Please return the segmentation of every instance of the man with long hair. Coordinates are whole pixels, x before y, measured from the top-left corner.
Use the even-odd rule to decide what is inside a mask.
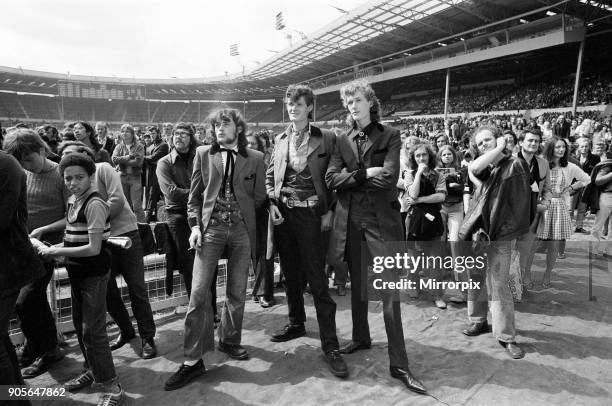
[[[265,171],[262,153],[247,148],[246,134],[247,124],[236,109],[221,109],[208,117],[216,138],[213,144],[199,147],[195,155],[189,199],[187,205],[188,221],[191,231],[189,242],[195,253],[191,296],[185,320],[184,361],[176,373],[171,376],[165,385],[165,390],[174,390],[184,386],[206,371],[201,357],[208,351],[214,350],[214,316],[211,301],[211,286],[217,264],[224,250],[228,251],[226,299],[218,332],[219,338],[218,349],[236,360],[248,359],[248,353],[241,345],[241,334],[249,267],[256,254],[256,209],[266,201],[265,184]]]
[[[346,240],[346,251],[351,279],[351,304],[353,327],[352,340],[340,348],[340,353],[350,353],[371,348],[371,340],[368,322],[368,299],[367,294],[368,266],[374,257],[385,256],[389,242],[404,240],[396,185],[399,177],[399,159],[401,144],[399,130],[380,125],[380,104],[371,86],[366,81],[356,81],[342,87],[340,94],[344,105],[349,113],[347,120],[352,129],[348,134],[337,137],[337,143],[326,174],[326,182],[329,188],[337,191],[336,215],[347,218]],[[391,376],[402,381],[411,390],[418,393],[426,393],[425,387],[413,376],[408,368],[408,360],[404,342],[399,296],[396,289],[379,289],[383,303],[383,313],[388,342]],[[385,282],[397,282],[400,278],[394,269],[386,269],[380,274]]]

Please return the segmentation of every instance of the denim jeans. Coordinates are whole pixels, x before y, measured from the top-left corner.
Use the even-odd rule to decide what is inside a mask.
[[[47,262],[43,262],[45,273],[43,277],[32,282],[21,289],[15,307],[16,312],[20,320],[20,327],[26,339],[26,343],[23,352],[29,356],[37,357],[53,349],[58,345],[57,336],[57,331],[55,323],[47,297],[47,287],[54,271],[53,262]]]
[[[196,251],[193,270],[192,290],[185,320],[184,355],[186,360],[199,360],[205,352],[214,350],[214,315],[211,297],[211,286],[214,280],[215,270],[219,260],[226,247],[229,253],[226,282],[226,298],[223,304],[220,325],[218,329],[219,341],[228,344],[240,345],[245,302],[247,283],[251,258],[251,244],[245,224],[241,222],[229,225],[219,220],[211,219],[206,229],[202,234],[202,247]]]
[[[325,270],[325,255],[329,238],[324,238],[321,228],[321,217],[311,208],[295,208],[289,209],[282,203],[279,208],[284,219],[283,223],[275,227],[274,235],[279,254],[281,266],[285,279],[285,287],[287,299],[289,320],[291,324],[304,324],[306,320],[304,305],[304,289],[307,282],[310,286],[316,311],[323,351],[328,352],[339,347],[336,331],[335,315],[336,311],[336,304],[329,294],[328,287],[328,280]]]
[[[80,347],[86,362],[93,374],[95,381],[99,383],[108,382],[116,377],[114,365],[106,330],[106,289],[110,275],[108,271],[105,275],[80,278],[70,278],[72,297],[72,311],[73,321]]]
[[[145,217],[143,207],[143,192],[142,181],[140,177],[135,177],[121,175],[121,182],[124,194],[129,204],[137,218],[137,222],[145,222]]]
[[[516,247],[520,255],[519,259],[520,263],[521,277],[524,284],[531,282],[531,270],[536,251],[539,244],[536,233],[531,228],[528,232],[517,238]]]
[[[586,213],[587,203],[580,201],[582,199],[583,195],[584,188],[581,188],[572,196],[571,207],[570,211],[572,212],[575,207],[577,211],[576,216],[576,228],[583,228]]]
[[[445,226],[444,233],[442,241],[446,241],[455,242],[459,240],[459,230],[464,218],[463,202],[458,202],[450,205],[442,204],[440,214],[441,212],[442,219]],[[451,249],[453,246],[451,243]],[[455,255],[454,251],[452,255]]]
[[[121,273],[128,288],[133,313],[138,325],[139,334],[141,338],[154,338],[156,330],[148,297],[144,276],[143,250],[139,232],[135,230],[121,235],[131,238],[132,242],[131,248],[127,250],[109,246],[112,254],[111,267],[111,276],[108,281],[108,286],[106,299],[108,312],[117,324],[122,335],[129,336],[134,334],[134,329],[116,282],[115,277]]]
[[[468,290],[468,301],[467,306],[469,321],[477,323],[486,322],[488,309],[490,308],[493,336],[501,342],[514,342],[515,336],[514,302],[508,283],[512,249],[516,241],[499,241],[493,242],[487,251],[488,265],[484,271],[487,275],[482,275],[483,271],[478,272],[476,268],[471,268],[469,276],[474,281],[478,280],[482,281],[480,290]]]

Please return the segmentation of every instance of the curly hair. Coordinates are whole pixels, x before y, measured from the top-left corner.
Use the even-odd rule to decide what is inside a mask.
[[[83,168],[90,177],[96,172],[96,166],[93,160],[88,155],[78,154],[69,154],[62,158],[59,164],[59,170],[62,177],[64,176],[65,168],[73,166],[78,166]]]
[[[88,155],[91,159],[95,161],[95,155],[93,151],[87,146],[83,143],[79,141],[64,141],[59,145],[58,149],[58,153],[61,157],[65,149],[71,146],[75,146],[76,152],[80,153],[84,153]]]
[[[430,145],[426,143],[423,143],[416,146],[410,151],[409,159],[410,169],[416,170],[418,167],[415,157],[416,152],[423,149],[427,152],[428,156],[428,161],[427,165],[431,170],[435,169],[437,162],[437,157],[434,151]]]

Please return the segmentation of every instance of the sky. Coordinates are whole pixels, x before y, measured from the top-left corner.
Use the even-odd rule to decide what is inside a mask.
[[[189,0],[3,0],[0,28],[0,66],[79,75],[137,78],[191,78],[212,77],[241,72],[244,66],[248,69],[274,56],[274,52],[285,48],[289,45],[282,32],[275,30],[275,15],[282,11],[287,32],[299,40],[298,30],[308,35],[344,15],[332,6],[351,11],[367,0],[233,0],[225,1]],[[229,56],[230,44],[239,43],[240,57]]]

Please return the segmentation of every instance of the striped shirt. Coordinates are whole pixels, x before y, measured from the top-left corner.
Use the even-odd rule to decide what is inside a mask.
[[[102,240],[107,240],[110,236],[110,224],[108,204],[102,199],[98,192],[91,189],[82,197],[77,199],[75,196],[71,196],[68,202],[68,208],[66,218],[67,220],[64,241],[72,246],[79,246],[89,244],[89,234],[102,232]]]

